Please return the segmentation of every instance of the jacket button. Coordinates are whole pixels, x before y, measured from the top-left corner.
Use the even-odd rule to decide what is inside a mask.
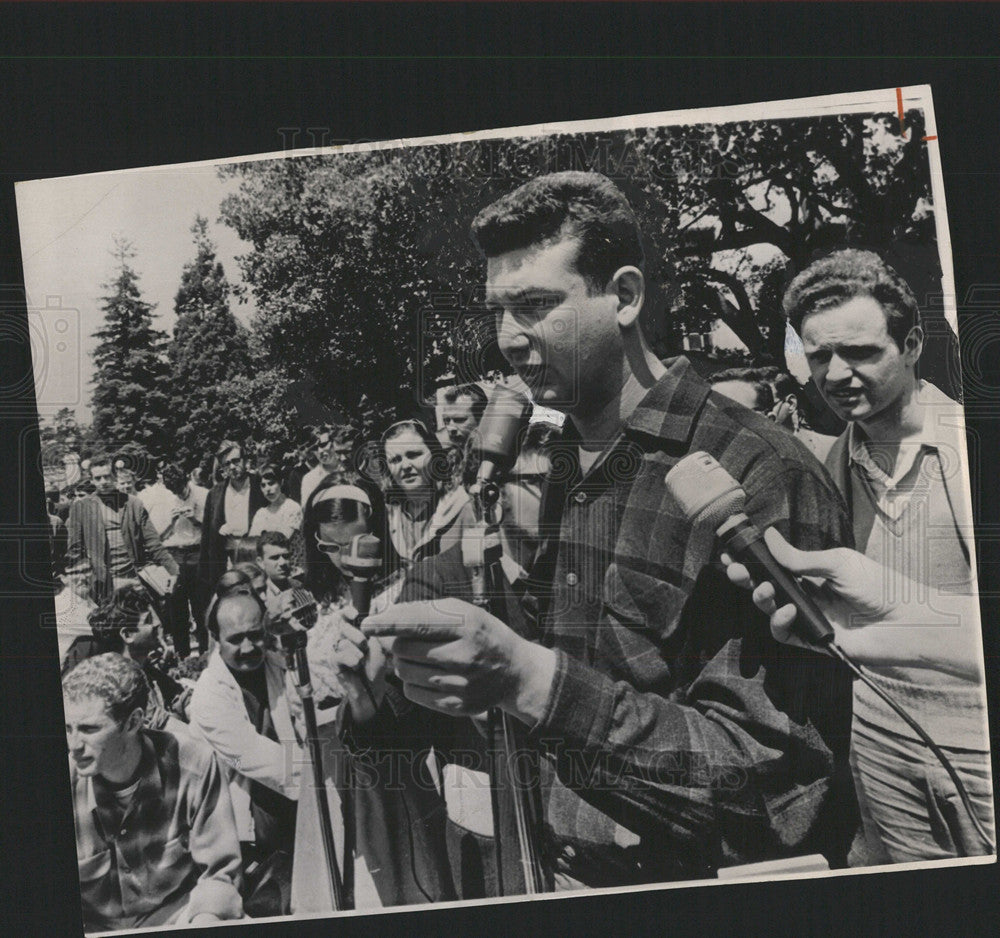
[[[571,572],[566,575],[565,581],[568,586],[572,587],[578,584],[579,578],[575,573]]]
[[[587,500],[587,493],[583,491],[578,491],[574,496],[574,501],[578,504],[583,505]]]

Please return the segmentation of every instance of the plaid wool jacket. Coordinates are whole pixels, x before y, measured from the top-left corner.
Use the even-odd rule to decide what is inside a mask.
[[[554,452],[543,508],[543,543],[531,574],[539,640],[558,652],[557,672],[546,711],[527,739],[542,752],[547,841],[555,869],[570,883],[598,886],[710,876],[721,866],[821,852],[834,864],[842,863],[858,822],[847,762],[851,708],[851,678],[832,658],[777,643],[747,593],[730,584],[719,561],[714,532],[694,529],[664,485],[666,473],[687,453],[702,450],[711,453],[746,490],[746,513],[761,531],[772,524],[799,549],[818,549],[853,543],[842,499],[821,465],[792,437],[761,416],[712,391],[684,357],[676,359],[631,415],[619,437],[584,477],[571,422]]]
[[[523,622],[508,621],[520,633],[557,651],[557,672],[544,717],[525,733],[529,750],[538,754],[544,819],[543,846],[557,889],[614,886],[713,876],[718,867],[821,852],[835,865],[842,865],[859,820],[847,759],[851,719],[851,678],[841,664],[828,656],[777,643],[747,592],[731,586],[718,559],[714,532],[694,530],[664,485],[665,474],[687,453],[703,449],[714,455],[747,492],[746,512],[761,530],[772,524],[800,549],[817,549],[853,543],[843,503],[825,470],[801,444],[770,421],[712,391],[683,358],[668,362],[669,372],[647,395],[598,464],[582,476],[571,425],[553,450],[543,506],[543,538],[522,602]],[[371,752],[433,747],[451,759],[462,721],[425,710],[391,691],[380,715],[355,741]],[[400,600],[472,595],[458,550],[414,567]]]

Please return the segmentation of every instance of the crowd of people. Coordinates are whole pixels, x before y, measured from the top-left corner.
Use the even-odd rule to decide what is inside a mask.
[[[486,291],[502,353],[546,413],[561,412],[564,425],[536,415],[519,436],[516,457],[500,478],[498,510],[484,510],[480,424],[488,399],[480,384],[453,386],[440,394],[436,428],[415,417],[393,423],[364,446],[345,425],[313,428],[308,455],[253,466],[241,441],[220,441],[209,481],[199,469],[158,460],[147,475],[125,454],[94,454],[72,498],[50,504],[60,585],[56,605],[84,914],[88,931],[330,910],[334,901],[320,818],[330,817],[349,900],[358,908],[533,893],[523,854],[532,840],[547,891],[713,877],[728,867],[808,857],[822,869],[992,853],[992,795],[960,407],[917,376],[922,340],[918,306],[905,282],[874,253],[844,249],[815,262],[793,281],[784,300],[820,394],[847,428],[835,439],[808,427],[800,385],[779,368],[726,370],[704,380],[685,357],[660,361],[638,325],[646,291],[641,233],[625,196],[597,173],[560,173],[536,178],[480,212],[471,232],[486,261]],[[663,478],[686,453],[710,452],[746,490],[746,511],[790,570],[827,579],[819,599],[843,648],[916,716],[948,756],[964,790],[904,722],[835,658],[798,637],[790,609],[682,512]],[[289,629],[304,631],[313,687],[305,692],[280,644]],[[357,609],[358,562],[374,567],[371,614]],[[484,549],[499,557],[498,579],[483,599]],[[305,697],[318,713],[318,746],[306,745]],[[315,785],[310,763],[320,751],[325,785]],[[382,542],[379,557],[360,550],[367,535]],[[530,839],[520,807],[530,793]]]

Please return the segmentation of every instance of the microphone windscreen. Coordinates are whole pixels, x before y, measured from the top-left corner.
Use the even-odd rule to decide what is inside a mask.
[[[730,516],[743,512],[745,504],[745,493],[739,484],[714,457],[704,451],[697,451],[684,457],[669,471],[665,479],[666,487],[678,503],[687,518],[695,525],[707,524],[717,530]]]
[[[348,548],[342,556],[342,563],[344,570],[352,576],[358,578],[368,578],[376,575],[381,568],[382,560],[382,545],[378,538],[370,534],[358,534],[353,537]]]
[[[521,394],[504,385],[497,385],[492,392],[478,427],[479,448],[483,462],[490,462],[503,469],[514,459],[518,433],[530,420],[532,406],[529,400]]]

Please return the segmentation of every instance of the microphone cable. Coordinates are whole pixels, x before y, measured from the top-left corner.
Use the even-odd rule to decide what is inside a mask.
[[[957,771],[943,751],[917,721],[912,717],[885,691],[872,680],[863,668],[855,663],[840,647],[835,641],[827,641],[826,646],[834,656],[846,665],[850,671],[873,691],[915,732],[924,745],[928,747],[948,774],[956,789],[964,809],[989,853],[995,853],[995,843],[991,838],[975,812],[968,792]]]

